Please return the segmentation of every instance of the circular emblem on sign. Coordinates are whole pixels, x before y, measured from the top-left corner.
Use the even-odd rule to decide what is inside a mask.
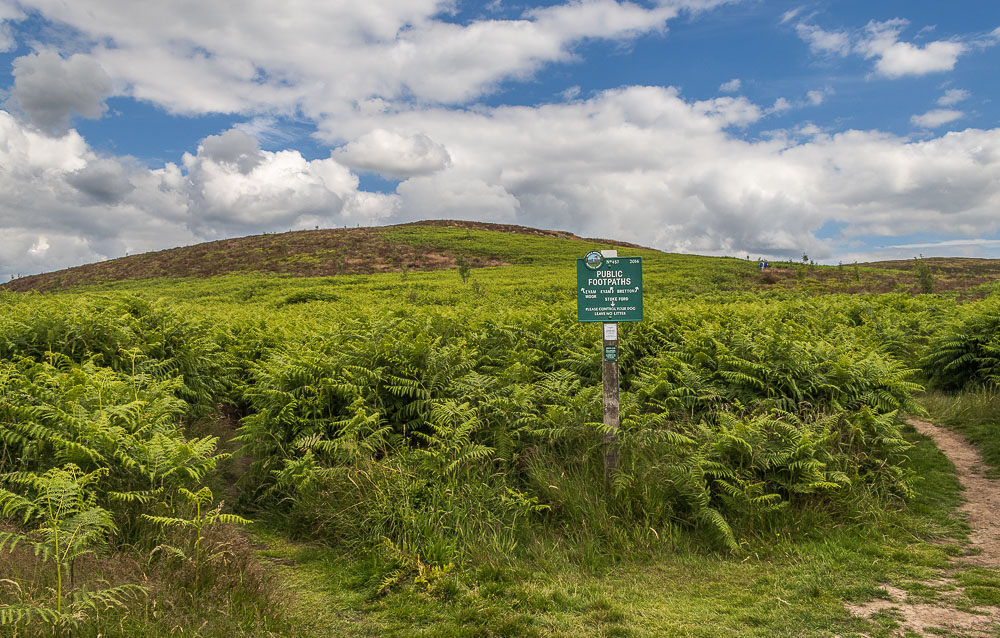
[[[584,258],[585,264],[589,269],[594,270],[599,269],[603,262],[604,258],[602,254],[598,251],[590,251]]]

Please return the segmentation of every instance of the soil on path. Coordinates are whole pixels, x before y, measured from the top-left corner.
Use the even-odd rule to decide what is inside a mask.
[[[957,570],[968,566],[1000,569],[1000,481],[987,478],[984,474],[985,466],[977,450],[959,434],[924,421],[910,419],[910,423],[921,433],[931,438],[935,444],[953,463],[962,486],[965,502],[960,510],[967,518],[970,528],[970,546],[966,555],[955,559]],[[859,616],[868,617],[880,612],[890,612],[899,619],[899,635],[939,636],[944,635],[979,637],[997,636],[1000,610],[994,607],[981,607],[958,609],[948,603],[963,597],[964,591],[953,576],[955,569],[942,573],[938,579],[921,583],[943,593],[942,600],[935,604],[910,602],[904,590],[891,586],[884,587],[886,598],[859,605],[847,605],[850,611]]]
[[[962,562],[989,568],[1000,568],[1000,481],[984,477],[984,473],[987,468],[977,450],[958,433],[922,421],[910,420],[920,433],[933,439],[936,445],[954,464],[963,488],[963,495],[967,501],[959,510],[966,514],[971,529],[970,538],[972,551],[970,555],[960,558]]]

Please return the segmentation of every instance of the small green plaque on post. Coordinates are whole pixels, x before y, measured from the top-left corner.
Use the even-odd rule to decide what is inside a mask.
[[[600,253],[595,252],[577,260],[578,322],[631,322],[643,320],[642,262],[642,257],[601,257]]]
[[[616,345],[605,345],[604,348],[604,361],[614,362],[618,362],[618,354]]]

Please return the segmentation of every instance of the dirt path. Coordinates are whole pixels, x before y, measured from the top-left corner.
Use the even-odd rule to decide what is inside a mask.
[[[910,419],[911,423],[923,434],[932,438],[937,446],[954,464],[963,488],[963,495],[967,501],[959,510],[967,515],[971,530],[970,538],[973,554],[960,559],[964,562],[990,568],[1000,568],[1000,482],[983,476],[984,464],[979,452],[959,434],[926,422]]]
[[[956,571],[968,566],[1000,569],[1000,481],[986,478],[983,473],[984,465],[979,452],[959,434],[923,421],[909,419],[910,423],[921,433],[931,438],[935,444],[953,463],[962,486],[965,502],[959,510],[967,517],[971,530],[969,550],[966,555],[955,559],[955,568],[941,573],[938,579],[919,583],[941,593],[940,600],[930,603],[909,601],[906,591],[892,586],[885,586],[886,598],[859,605],[848,605],[848,609],[854,614],[865,617],[882,612],[889,612],[898,619],[900,626],[898,635],[944,636],[995,637],[1000,626],[1000,609],[993,607],[971,607],[966,604],[959,610],[954,603],[964,596],[964,590],[954,577]]]

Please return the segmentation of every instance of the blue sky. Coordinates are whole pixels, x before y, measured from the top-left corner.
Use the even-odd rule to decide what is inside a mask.
[[[0,275],[25,274],[224,237],[301,228],[388,224],[427,218],[459,218],[547,227],[632,241],[671,251],[781,259],[807,254],[824,263],[934,255],[1000,256],[1000,3],[719,0],[480,2],[420,0],[373,0],[365,3],[249,0],[237,6],[212,0],[136,4],[117,0],[0,0],[0,243]]]

